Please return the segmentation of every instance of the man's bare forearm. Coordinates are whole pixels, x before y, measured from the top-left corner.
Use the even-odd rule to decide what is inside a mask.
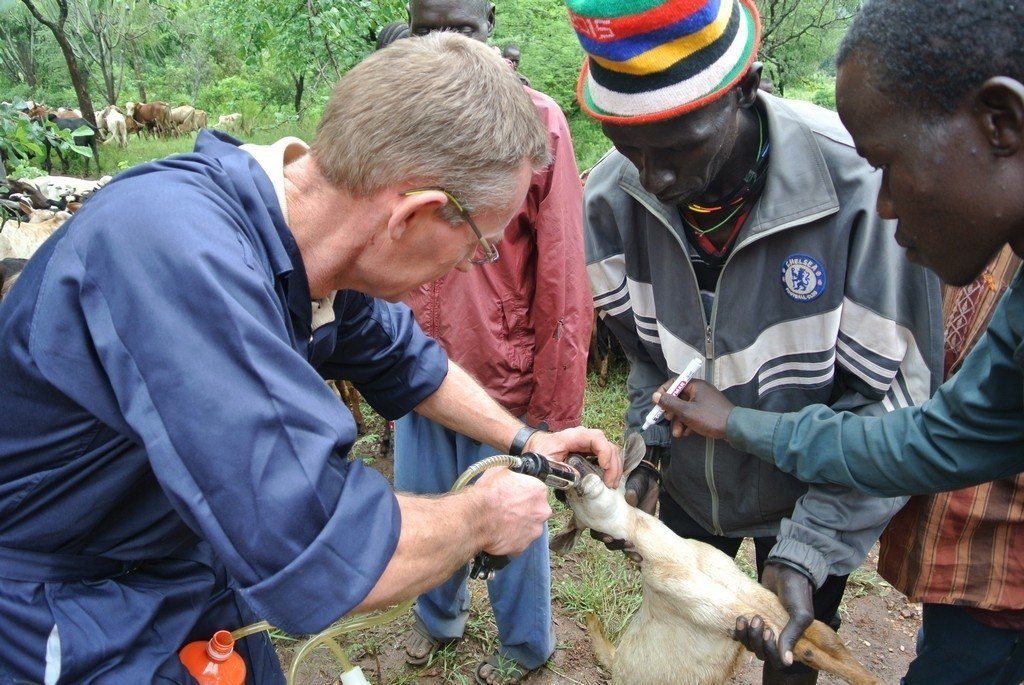
[[[398,494],[402,523],[398,546],[383,574],[369,594],[354,611],[361,612],[386,607],[416,595],[445,581],[461,566],[467,563],[486,543],[486,522],[472,492],[468,492],[440,497],[423,497]]]
[[[494,401],[471,376],[455,363],[449,360],[449,368],[447,376],[436,391],[416,407],[416,411],[423,416],[471,438],[485,443],[502,452],[507,450],[517,432],[523,427],[523,423]]]

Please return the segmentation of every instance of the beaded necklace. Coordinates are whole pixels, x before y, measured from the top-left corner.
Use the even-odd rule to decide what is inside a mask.
[[[769,142],[765,139],[763,116],[758,108],[754,108],[758,120],[759,140],[759,152],[753,167],[744,178],[744,183],[717,206],[706,206],[691,202],[680,213],[682,218],[689,228],[698,236],[704,236],[727,225],[739,216],[745,216],[744,208],[748,203],[756,198],[760,189],[759,187],[767,169]],[[725,210],[730,210],[722,220],[707,228],[700,228],[697,224],[696,214],[708,215],[717,213]]]

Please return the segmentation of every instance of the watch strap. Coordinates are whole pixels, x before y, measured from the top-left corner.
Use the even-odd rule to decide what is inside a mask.
[[[508,450],[508,454],[514,456],[518,456],[522,454],[528,441],[540,429],[526,425],[519,430],[514,437]]]

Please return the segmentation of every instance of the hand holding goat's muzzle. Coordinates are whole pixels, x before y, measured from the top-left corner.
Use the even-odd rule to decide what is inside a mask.
[[[648,464],[643,468],[638,468],[626,475],[625,494],[626,502],[631,506],[639,506],[644,511],[653,515],[658,499],[660,477],[653,465]],[[632,561],[639,564],[644,560],[629,541],[615,538],[609,534],[590,528],[590,536],[602,543],[611,551],[622,551],[625,556]],[[566,461],[583,475],[575,489],[575,495],[582,497],[586,496],[585,489],[588,485],[586,477],[590,473],[600,479],[603,475],[600,468],[583,458],[574,455]]]

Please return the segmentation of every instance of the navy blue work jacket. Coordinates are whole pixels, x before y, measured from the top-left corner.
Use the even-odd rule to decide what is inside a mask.
[[[357,435],[352,417],[322,378],[350,378],[376,410],[390,419],[405,414],[436,390],[448,369],[444,353],[416,325],[407,308],[353,292],[337,293],[334,321],[311,332],[311,305],[305,269],[270,182],[253,158],[228,137],[203,132],[193,152],[126,171],[93,197],[34,256],[0,308],[0,681],[103,683],[189,682],[176,657],[182,644],[261,619],[296,635],[319,631],[357,605],[375,584],[396,548],[401,519],[396,499],[382,475],[345,458]],[[249,661],[251,682],[279,682],[280,670],[265,638],[258,636],[240,642]]]

